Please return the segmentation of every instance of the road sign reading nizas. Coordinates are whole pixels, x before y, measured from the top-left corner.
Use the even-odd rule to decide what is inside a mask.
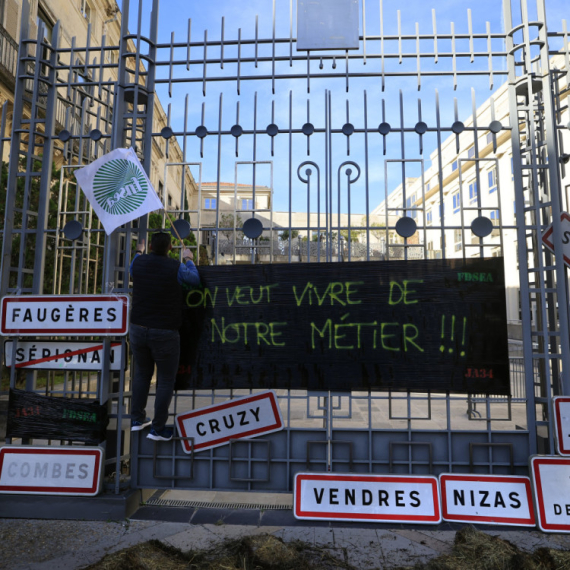
[[[441,520],[441,513],[437,478],[432,476],[363,475],[323,473],[299,473],[295,476],[294,495],[294,516],[299,519],[318,520],[332,520],[382,522],[395,522],[423,524],[438,524]]]
[[[33,296],[29,295],[8,296],[1,299],[1,334],[8,336],[94,335],[110,336],[115,335],[126,335],[128,328],[128,313],[129,299],[127,295],[72,295],[68,296],[52,295]]]
[[[440,474],[439,479],[440,483],[443,519],[449,521],[494,524],[503,525],[535,526],[535,521],[530,478],[521,476],[482,475],[468,474]]]
[[[206,450],[227,444],[233,439],[248,438],[283,430],[283,422],[275,393],[271,390],[260,393],[180,414],[174,420],[181,438],[193,438],[193,447],[189,440],[182,439],[183,450],[187,453]]]

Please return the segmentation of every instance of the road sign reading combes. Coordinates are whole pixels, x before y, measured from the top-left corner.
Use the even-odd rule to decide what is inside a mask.
[[[43,336],[62,335],[99,335],[103,336],[126,335],[128,328],[128,313],[129,299],[127,295],[47,295],[35,296],[24,295],[3,297],[1,304],[1,334],[8,336],[27,335]]]
[[[99,447],[44,447],[22,446],[5,446],[0,449],[0,493],[90,496],[97,495],[100,490],[104,451]]]
[[[366,475],[325,473],[300,473],[295,476],[294,499],[294,516],[299,519],[318,520],[332,520],[382,522],[396,522],[423,524],[438,524],[441,520],[438,485],[437,477],[431,476]]]

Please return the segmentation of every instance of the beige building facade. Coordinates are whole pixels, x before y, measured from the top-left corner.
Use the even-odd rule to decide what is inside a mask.
[[[59,45],[65,48],[90,45],[89,62],[85,61],[85,49],[74,54],[74,66],[66,79],[72,81],[76,86],[70,92],[59,90],[56,106],[56,135],[64,129],[77,136],[82,130],[85,136],[94,129],[104,130],[101,125],[108,119],[110,128],[111,117],[99,117],[89,113],[89,97],[93,97],[95,88],[81,85],[92,81],[113,82],[117,79],[118,50],[121,27],[121,13],[116,0],[30,0],[29,28],[32,36],[36,34],[41,21],[44,25],[46,43],[51,43],[53,30],[56,22],[60,22]],[[170,139],[167,152],[167,141],[161,137],[153,137],[152,160],[149,169],[149,176],[165,207],[175,213],[188,207],[189,197],[196,189],[196,185],[184,158],[182,150],[174,137]],[[8,103],[8,133],[11,126],[11,110],[13,105],[22,12],[22,0],[3,0],[0,4],[0,36],[2,43],[0,54],[0,104]],[[57,143],[54,158],[57,165],[80,163],[76,145],[67,145],[71,150],[64,156],[63,145]],[[167,117],[159,99],[155,95],[153,132],[160,132],[167,124]],[[98,145],[90,146],[90,152],[84,148],[83,162],[89,161],[111,149],[104,139]],[[86,65],[85,72],[77,71],[77,63]]]
[[[493,121],[498,121],[504,126],[510,125],[507,85],[503,84],[478,108],[476,114],[463,121],[466,130],[457,135],[453,134],[430,154],[430,163],[424,167],[422,176],[407,179],[391,191],[386,199],[373,210],[374,215],[387,220],[388,216],[410,217],[417,223],[417,232],[406,242],[398,236],[396,246],[389,248],[391,257],[402,257],[402,248],[407,247],[410,258],[434,258],[504,257],[507,306],[507,317],[511,325],[519,326],[521,321],[520,288],[519,284],[517,222],[524,213],[516,211],[512,144],[510,129],[504,129],[495,134],[488,129]],[[477,217],[487,217],[494,227],[489,235],[481,239],[471,230],[471,225]],[[567,209],[570,190],[570,169],[564,167],[561,181]],[[570,137],[568,129],[560,134],[562,148],[570,149]],[[560,124],[567,125],[570,120],[568,106],[561,105],[565,110],[561,113]],[[557,61],[558,56],[552,59],[552,67],[563,67],[563,60]],[[529,187],[529,177],[525,174],[523,165],[523,188]],[[567,91],[563,97],[569,100]],[[545,141],[536,141],[541,146]]]

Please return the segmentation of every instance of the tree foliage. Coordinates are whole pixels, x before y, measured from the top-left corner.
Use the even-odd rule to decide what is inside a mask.
[[[234,226],[236,229],[235,233],[238,238],[243,238],[243,232],[237,229],[243,227],[243,222],[242,218],[237,214],[234,219],[234,216],[233,212],[220,215],[219,224],[220,232],[229,240],[234,237]],[[235,226],[234,224],[234,220],[235,219]]]

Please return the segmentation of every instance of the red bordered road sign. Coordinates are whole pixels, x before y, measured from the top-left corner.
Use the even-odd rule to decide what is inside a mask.
[[[557,452],[561,455],[570,455],[570,397],[554,397],[554,407],[555,429],[556,438]]]
[[[295,476],[294,495],[294,516],[299,519],[318,520],[332,520],[382,522],[395,522],[421,524],[437,524],[441,522],[441,513],[437,478],[432,476],[360,475],[353,474],[313,473],[299,473]]]
[[[33,296],[24,295],[20,296],[8,296],[1,299],[1,334],[8,336],[93,335],[106,336],[126,334],[128,329],[128,313],[129,299],[127,295],[72,295],[68,296],[52,295]]]
[[[31,341],[18,341],[16,350],[15,367],[20,368],[50,370],[100,370],[103,362],[103,344],[94,342],[58,341],[39,341],[35,339]],[[122,342],[110,342],[110,370],[120,370],[122,360]],[[6,366],[11,366],[13,362],[13,341],[5,341],[4,346],[4,360]],[[127,359],[125,358],[123,364],[126,370]]]
[[[513,476],[457,474],[440,474],[439,479],[440,485],[442,514],[443,520],[461,522],[475,522],[502,525],[536,526],[530,478],[522,476]]]
[[[570,532],[570,458],[551,456],[532,456],[530,460],[530,468],[534,490],[539,528],[545,532]]]
[[[93,496],[98,494],[100,490],[103,461],[103,449],[99,447],[64,448],[50,447],[7,446],[0,448],[0,493]]]
[[[283,429],[283,422],[275,393],[271,390],[219,404],[183,413],[176,416],[175,421],[180,436],[184,438],[193,438],[194,443],[193,448],[194,452],[205,450],[228,444],[230,440],[253,437],[274,432]],[[192,446],[190,441],[182,440],[183,450],[187,453],[192,453]]]
[[[570,267],[570,214],[563,212],[560,219],[562,236],[562,253],[565,264]],[[554,231],[553,224],[550,224],[542,236],[542,242],[551,252],[556,253],[553,238],[553,233]]]

